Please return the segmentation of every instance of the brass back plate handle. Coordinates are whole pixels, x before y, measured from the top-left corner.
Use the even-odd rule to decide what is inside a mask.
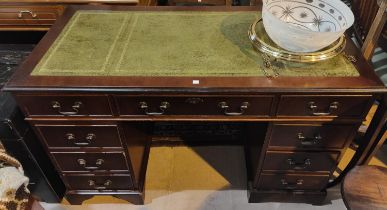
[[[318,109],[318,107],[315,102],[310,102],[309,101],[308,106],[312,113],[312,115],[317,116],[326,116],[334,114],[332,113],[336,111],[337,111],[339,107],[339,103],[338,102],[334,102],[330,103],[328,110],[325,112],[321,112],[317,111]]]
[[[99,184],[97,183],[93,180],[88,180],[89,186],[93,187],[96,190],[106,190],[108,186],[109,187],[112,183],[112,181],[110,180],[106,180],[103,184]]]
[[[90,133],[86,135],[85,140],[86,141],[76,141],[76,138],[74,134],[72,133],[66,133],[65,135],[67,140],[72,141],[74,145],[79,146],[86,146],[90,145],[93,141],[94,140],[96,139],[96,135],[94,133]]]
[[[228,111],[229,107],[230,106],[226,103],[228,102],[220,102],[218,105],[220,108],[224,110],[224,114],[230,116],[238,116],[244,114],[245,110],[250,106],[249,102],[242,102],[240,106],[240,112],[230,112]]]
[[[66,116],[71,115],[75,115],[79,113],[79,109],[81,108],[82,104],[82,102],[78,101],[74,102],[74,104],[70,107],[75,111],[68,111],[70,112],[64,111],[62,111],[62,109],[61,104],[57,101],[52,101],[51,103],[51,107],[58,112],[58,113]]]
[[[23,14],[30,14],[32,18],[36,18],[37,16],[37,14],[29,10],[20,10],[17,17],[20,18],[24,17],[23,16]]]
[[[139,108],[143,110],[144,111],[146,115],[161,115],[165,114],[166,110],[170,107],[170,103],[165,101],[163,102],[161,102],[159,107],[160,111],[161,112],[151,112],[148,110],[149,108],[148,104],[145,102],[140,102],[139,104]]]
[[[288,158],[290,159],[287,159],[288,164],[293,167],[292,168],[292,169],[297,170],[303,170],[310,166],[311,164],[311,160],[308,158],[303,161],[305,162],[297,163],[294,159]]]
[[[303,185],[303,182],[305,182],[301,179],[297,179],[296,182],[292,183],[287,182],[287,180],[285,179],[281,179],[281,183],[284,187],[285,185],[285,188],[291,190],[296,189],[299,185]]]
[[[97,159],[95,163],[95,166],[87,166],[87,161],[84,159],[78,159],[77,161],[79,165],[83,167],[84,169],[89,170],[96,170],[98,169],[103,165],[104,161],[103,159]]]
[[[311,146],[316,145],[320,143],[322,139],[322,136],[319,134],[317,134],[313,137],[305,137],[303,133],[301,132],[297,134],[297,138],[300,140],[301,144],[301,145],[306,146]]]

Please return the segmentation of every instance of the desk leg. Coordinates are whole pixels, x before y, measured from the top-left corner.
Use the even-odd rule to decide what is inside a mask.
[[[143,194],[138,194],[134,195],[128,194],[123,194],[119,195],[113,195],[114,197],[125,200],[135,205],[143,205],[144,203],[144,198]]]
[[[93,195],[89,195],[75,194],[68,194],[65,196],[68,202],[72,205],[81,205],[83,202],[84,201],[89,199],[93,197]]]

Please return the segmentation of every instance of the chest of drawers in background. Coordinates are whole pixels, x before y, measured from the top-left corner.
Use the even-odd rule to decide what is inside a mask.
[[[20,5],[11,5],[13,6],[5,5],[0,5],[0,28],[3,30],[15,30],[19,29],[30,30],[48,30],[54,23],[59,16],[63,13],[64,9],[64,5],[43,5],[25,4]]]
[[[141,5],[145,6],[150,4],[152,2],[146,0],[142,1],[134,0],[101,0],[96,1],[90,0],[58,0],[19,0],[15,1],[0,1],[0,31],[48,31],[55,22],[63,13],[65,9],[68,5],[82,5],[93,4],[102,5],[106,4],[109,5],[116,4],[130,6]]]

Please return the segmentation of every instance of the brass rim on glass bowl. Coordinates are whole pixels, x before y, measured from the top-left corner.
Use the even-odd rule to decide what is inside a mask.
[[[255,49],[267,55],[278,59],[295,62],[301,62],[305,63],[316,62],[326,60],[334,57],[338,55],[345,49],[346,43],[346,39],[344,35],[343,35],[337,40],[333,43],[327,47],[319,51],[307,53],[300,53],[288,51],[281,48],[274,43],[268,36],[264,30],[263,23],[261,18],[255,21],[250,27],[248,32],[249,38],[254,48]],[[262,29],[261,32],[257,34],[256,30],[257,24],[261,24]]]

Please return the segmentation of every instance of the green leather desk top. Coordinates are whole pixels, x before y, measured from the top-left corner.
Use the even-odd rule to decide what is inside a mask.
[[[193,11],[176,12],[156,11],[85,11],[77,11],[57,39],[30,74],[34,76],[162,76],[202,76],[206,77],[227,76],[264,76],[262,69],[262,57],[253,50],[247,35],[248,28],[253,21],[261,15],[257,12],[215,12]],[[323,62],[311,64],[298,64],[287,62],[277,63],[281,66],[280,75],[293,77],[306,76],[350,77],[360,75],[353,65],[342,56],[337,57]]]

